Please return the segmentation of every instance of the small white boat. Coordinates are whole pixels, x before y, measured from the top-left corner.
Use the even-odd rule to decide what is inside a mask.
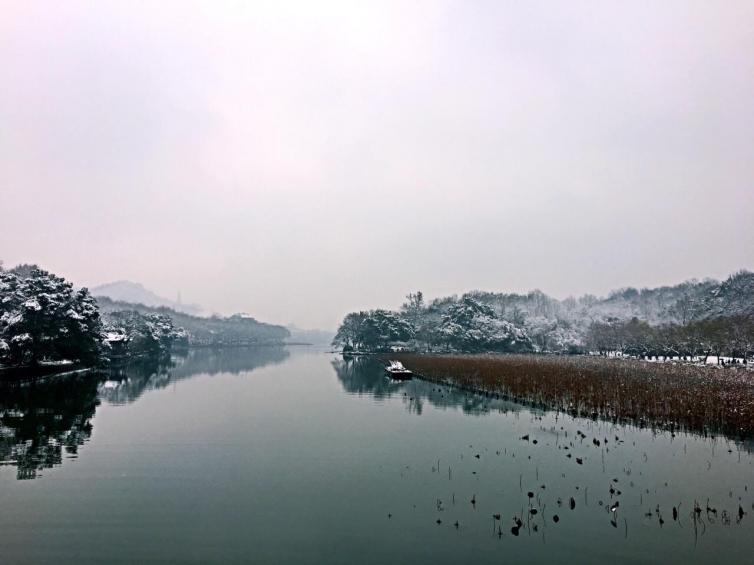
[[[405,367],[404,367],[400,361],[390,361],[388,366],[386,366],[385,370],[391,378],[402,380],[412,379],[413,373]]]

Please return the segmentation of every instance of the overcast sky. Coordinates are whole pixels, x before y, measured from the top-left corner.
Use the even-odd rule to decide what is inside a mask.
[[[399,306],[405,293],[421,288],[430,297],[473,289],[522,291],[539,288],[558,297],[626,286],[653,286],[754,268],[754,1],[488,2],[217,2],[1,2],[0,22],[0,257],[7,265],[33,261],[84,286],[128,278],[173,299],[179,290],[185,300],[225,314],[243,310],[266,321],[332,328],[348,310]]]

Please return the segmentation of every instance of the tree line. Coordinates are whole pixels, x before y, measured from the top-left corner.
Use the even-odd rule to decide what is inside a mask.
[[[421,349],[429,351],[475,351],[523,352],[533,350],[533,343],[524,329],[511,322],[499,318],[493,309],[469,296],[447,305],[432,304],[426,306],[421,292],[409,294],[400,312],[394,312],[381,309],[349,313],[345,317],[336,334],[332,344],[342,347],[344,351],[387,351],[393,349]]]
[[[701,310],[701,299],[689,299],[688,285],[641,292],[629,288],[614,292],[606,299],[585,297],[557,302],[538,291],[523,295],[507,295],[474,291],[459,297],[444,297],[427,302],[421,292],[411,293],[397,312],[381,309],[348,313],[344,318],[332,343],[346,351],[372,352],[398,350],[449,352],[499,352],[616,353],[643,358],[650,357],[705,359],[711,355],[746,359],[754,353],[754,316],[745,306],[752,293],[754,278],[750,273],[740,272],[719,285],[709,301],[716,309]],[[641,296],[663,297],[670,305],[664,310],[671,321],[665,321],[654,311],[648,313],[652,322],[634,315],[622,317],[603,315],[607,312],[632,313],[633,309],[626,307],[626,301],[649,300]],[[704,282],[704,288],[712,288],[712,282]]]
[[[616,319],[591,323],[586,339],[588,348],[601,354],[617,353],[644,358],[660,357],[669,358],[679,357],[688,359],[701,358],[706,362],[709,356],[726,357],[741,359],[744,364],[754,351],[754,319],[750,316],[732,316],[693,321],[683,324],[671,323],[654,326],[636,318],[622,321]]]
[[[157,314],[142,314],[133,311],[113,312],[101,315],[97,302],[86,288],[77,289],[63,278],[34,266],[23,265],[11,270],[0,270],[0,364],[11,366],[36,366],[43,362],[72,361],[89,367],[116,358],[169,353],[174,344],[188,344],[188,336],[183,329],[174,327],[171,317]]]
[[[94,298],[86,288],[76,289],[72,283],[35,265],[25,264],[4,270],[0,260],[0,366],[10,367],[29,366],[66,361],[88,366],[136,357],[168,355],[175,347],[202,346],[280,345],[290,334],[285,327],[260,322],[244,313],[227,317],[217,316],[201,317],[179,312],[167,307],[153,307],[116,301],[103,297]]]

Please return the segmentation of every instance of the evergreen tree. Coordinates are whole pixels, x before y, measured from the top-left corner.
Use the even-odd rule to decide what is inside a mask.
[[[26,275],[21,277],[12,272],[0,272],[0,338],[5,345],[0,345],[0,354],[4,353],[7,361],[14,365],[37,364],[43,360],[58,360],[67,359],[90,363],[97,359],[100,348],[100,339],[101,324],[96,303],[85,288],[75,292],[72,285],[56,275],[34,268]]]

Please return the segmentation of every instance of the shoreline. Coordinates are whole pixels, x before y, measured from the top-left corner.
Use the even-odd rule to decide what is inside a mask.
[[[67,377],[75,375],[81,375],[98,372],[101,369],[97,367],[85,367],[72,365],[68,365],[65,370],[49,372],[41,374],[37,373],[29,374],[10,374],[0,371],[0,386],[22,386],[54,379]],[[32,371],[31,367],[24,367],[22,373],[26,371]]]
[[[36,366],[0,366],[0,385],[10,385],[25,384],[42,381],[46,379],[61,377],[77,374],[91,373],[115,369],[148,359],[160,359],[161,355],[151,355],[144,353],[133,356],[119,357],[113,357],[108,364],[87,366],[74,363],[62,364],[43,364]],[[199,344],[176,348],[166,355],[186,353],[193,349],[230,349],[260,347],[282,347],[290,345],[298,346],[306,344],[262,343],[252,344]]]

